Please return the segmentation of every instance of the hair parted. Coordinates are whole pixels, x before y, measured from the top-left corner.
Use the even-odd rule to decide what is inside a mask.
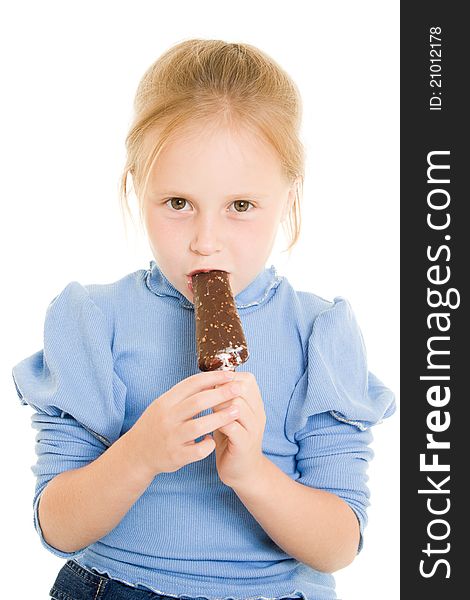
[[[142,216],[142,203],[150,173],[160,152],[174,135],[195,124],[203,124],[216,121],[235,127],[242,126],[252,131],[273,147],[280,159],[283,172],[288,182],[296,183],[295,198],[286,221],[282,223],[289,240],[288,251],[297,243],[300,232],[300,206],[304,177],[304,148],[299,137],[302,112],[301,98],[296,86],[287,73],[269,56],[254,46],[243,43],[230,43],[220,40],[190,39],[172,46],[147,69],[138,85],[134,102],[134,117],[126,139],[126,160],[120,183],[121,210],[130,214],[128,199],[128,177],[130,173]]]

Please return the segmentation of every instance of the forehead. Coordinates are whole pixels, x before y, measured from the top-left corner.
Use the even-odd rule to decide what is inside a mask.
[[[151,177],[154,181],[176,176],[189,180],[202,173],[207,177],[219,177],[258,181],[265,179],[278,180],[283,178],[280,159],[274,148],[259,135],[245,127],[222,126],[215,123],[191,124],[170,138],[162,150],[153,168]],[[152,145],[156,142],[156,137],[147,141]]]

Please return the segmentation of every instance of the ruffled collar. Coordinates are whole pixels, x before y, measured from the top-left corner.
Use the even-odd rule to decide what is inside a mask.
[[[263,304],[269,299],[284,277],[277,275],[277,273],[273,264],[271,267],[263,269],[246,288],[236,295],[235,301],[237,309],[242,309]],[[174,297],[179,301],[182,306],[189,309],[193,309],[194,305],[182,294],[174,287],[161,271],[156,262],[152,260],[149,268],[145,274],[145,281],[149,290],[158,296]]]

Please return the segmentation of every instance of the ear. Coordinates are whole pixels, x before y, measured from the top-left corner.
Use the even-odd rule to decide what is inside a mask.
[[[299,177],[293,183],[288,192],[288,197],[283,209],[281,217],[281,222],[285,221],[289,214],[294,203],[299,182]]]

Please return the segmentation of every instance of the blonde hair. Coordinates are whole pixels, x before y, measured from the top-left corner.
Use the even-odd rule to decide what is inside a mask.
[[[287,180],[292,183],[296,182],[295,198],[283,226],[289,241],[289,252],[300,236],[300,206],[304,177],[304,148],[299,138],[302,108],[300,95],[296,86],[287,73],[270,57],[252,45],[241,43],[230,43],[220,40],[191,39],[174,45],[157,59],[145,72],[138,86],[134,102],[134,118],[126,139],[127,156],[120,182],[121,210],[132,217],[129,207],[127,182],[129,173],[139,202],[141,220],[143,199],[151,170],[160,152],[172,136],[194,123],[207,123],[215,118],[230,124],[245,126],[259,135],[274,148],[280,158],[282,170]],[[156,133],[156,142],[152,149],[146,141],[149,133]]]

